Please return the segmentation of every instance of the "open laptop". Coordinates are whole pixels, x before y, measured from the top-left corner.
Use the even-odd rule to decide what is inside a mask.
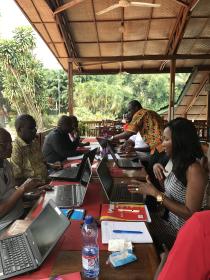
[[[49,202],[42,211],[39,215],[31,224],[24,233],[8,237],[0,240],[0,279],[5,279],[34,270],[40,266],[49,254],[70,223],[69,221],[60,210],[54,203],[53,201],[49,201]]]
[[[54,186],[52,191],[46,193],[45,196],[45,203],[50,199],[54,200],[57,206],[62,207],[76,207],[82,205],[83,202],[87,191],[88,185],[90,181],[92,173],[92,169],[91,166],[90,161],[88,158],[86,161],[80,181],[80,183],[64,185],[60,186]]]
[[[144,203],[143,195],[134,193],[133,194],[128,191],[128,184],[118,183],[120,184],[114,184],[112,176],[106,163],[107,160],[105,156],[100,163],[97,169],[97,173],[102,186],[104,190],[106,196],[110,203]]]
[[[107,146],[110,153],[113,159],[114,160],[118,167],[123,168],[141,168],[143,167],[141,162],[139,158],[132,159],[128,158],[122,158],[118,159],[115,154],[115,152],[112,146],[108,143],[107,142]]]
[[[80,164],[78,166],[66,168],[62,169],[63,170],[56,171],[50,174],[49,177],[53,179],[64,180],[78,181],[82,178],[81,177],[87,158],[89,158],[91,166],[93,162],[97,151],[97,148],[94,149],[89,151],[85,153]]]

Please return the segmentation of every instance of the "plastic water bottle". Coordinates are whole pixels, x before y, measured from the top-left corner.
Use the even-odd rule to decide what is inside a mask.
[[[96,278],[99,274],[99,248],[97,242],[98,235],[98,231],[97,226],[92,216],[86,216],[85,221],[82,228],[83,242],[82,257],[82,261],[83,273],[86,278]]]

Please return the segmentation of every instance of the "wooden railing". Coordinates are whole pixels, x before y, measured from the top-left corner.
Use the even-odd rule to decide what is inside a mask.
[[[119,121],[107,120],[103,120],[101,121],[88,121],[84,122],[84,121],[79,123],[79,128],[81,137],[82,136],[88,137],[107,136],[111,136],[115,134],[121,133],[123,131],[121,122]]]

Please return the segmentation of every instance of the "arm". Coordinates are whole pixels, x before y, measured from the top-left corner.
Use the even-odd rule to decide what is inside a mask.
[[[23,177],[22,179],[23,171],[23,157],[21,148],[18,146],[16,142],[14,142],[12,151],[11,160],[12,165],[13,169],[14,176],[16,181],[16,184],[19,185],[23,183]]]
[[[112,140],[127,139],[131,136],[137,133],[130,131],[125,131],[121,133],[113,136],[111,140]]]
[[[186,199],[185,204],[182,204],[169,198],[165,196],[163,204],[168,210],[172,212],[176,215],[186,220],[195,212],[201,210],[202,202],[207,182],[207,176],[204,171],[198,163],[194,163],[187,169],[187,184]],[[150,195],[156,198],[161,193],[148,179],[147,184],[142,184],[144,183],[134,180],[133,181],[134,185],[128,187],[131,192],[143,193],[142,194]]]
[[[41,185],[42,184],[40,180],[33,178],[34,179],[30,179],[32,178],[28,179],[18,188],[5,200],[4,201],[0,201],[0,217],[2,217],[6,214],[13,208],[15,204],[19,199],[23,197],[24,193],[28,192],[34,188],[35,188]]]

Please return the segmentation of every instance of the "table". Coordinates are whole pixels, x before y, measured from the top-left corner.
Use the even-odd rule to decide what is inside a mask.
[[[22,275],[11,279],[18,280],[41,279],[50,276],[58,275],[73,272],[81,271],[81,251],[82,247],[81,232],[81,221],[74,221],[67,230],[56,246],[40,268],[36,271],[29,275]],[[159,263],[159,257],[157,256],[155,248],[153,244],[135,244],[134,248],[134,252],[138,258],[137,261],[128,265],[117,269],[110,266],[112,265],[106,263],[109,253],[107,250],[107,245],[101,244],[101,231],[99,227],[99,233],[100,263],[100,271],[99,280],[119,280],[127,279],[132,280],[152,280]],[[98,180],[94,180],[89,186],[83,206],[86,210],[86,214],[92,214],[95,218],[99,218],[100,214],[100,205],[104,202],[100,184]],[[138,170],[126,170],[116,167],[114,161],[109,161],[109,167],[113,173],[118,174],[116,180],[127,180],[131,178],[145,177],[146,173],[144,169]],[[30,218],[33,218],[39,214],[42,208],[42,205],[44,201],[44,197],[41,197],[36,205],[29,214]]]

